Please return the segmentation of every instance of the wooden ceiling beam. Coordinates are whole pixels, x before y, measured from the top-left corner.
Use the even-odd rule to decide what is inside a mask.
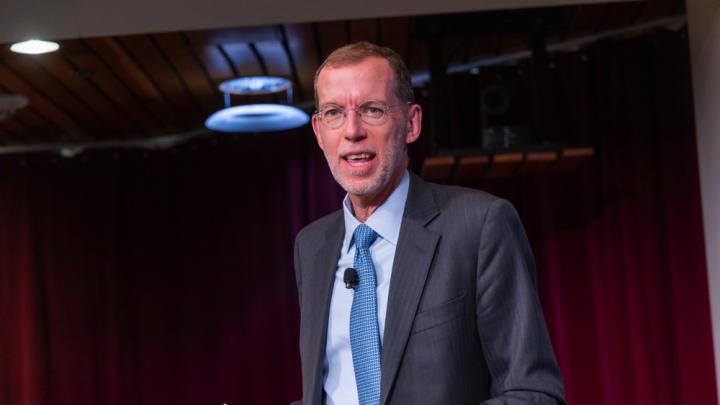
[[[133,59],[139,64],[162,96],[162,100],[166,102],[184,124],[186,128],[194,128],[203,123],[205,117],[197,101],[191,95],[185,84],[181,80],[171,63],[161,50],[156,42],[150,36],[142,35],[120,37],[118,39],[125,47],[128,52],[133,55]]]
[[[23,94],[29,98],[30,105],[16,113],[16,117],[23,121],[22,117],[28,117],[29,125],[41,131],[54,132],[65,133],[70,139],[87,139],[88,135],[77,122],[70,117],[67,113],[55,106],[53,102],[44,95],[38,92],[21,77],[1,63],[0,66],[0,85],[11,93]],[[38,118],[37,111],[42,111],[42,118]],[[48,126],[40,125],[44,120],[47,120]]]
[[[65,112],[76,122],[82,122],[84,127],[88,128],[91,133],[107,128],[107,124],[97,111],[83,99],[67,88],[66,84],[50,74],[40,65],[33,56],[12,54],[6,49],[0,52],[0,57],[13,72],[21,72],[22,76],[34,89],[38,89],[44,95],[59,109]]]
[[[158,124],[158,130],[167,133],[179,132],[183,127],[183,119],[171,107],[165,100],[157,87],[145,72],[142,67],[126,49],[122,43],[116,38],[92,38],[83,40],[83,43],[97,55],[132,95],[138,106],[146,110]]]
[[[195,101],[199,108],[205,115],[209,115],[222,107],[223,103],[222,94],[217,87],[213,85],[212,80],[202,64],[201,64],[199,56],[195,55],[189,45],[188,41],[184,38],[182,33],[164,33],[160,34],[153,34],[153,38],[161,50],[168,60],[183,86]]]

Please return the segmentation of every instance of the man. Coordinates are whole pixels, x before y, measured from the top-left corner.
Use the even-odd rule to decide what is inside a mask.
[[[301,310],[300,344],[303,384],[303,404],[549,404],[564,403],[562,380],[551,347],[535,289],[534,262],[520,220],[511,204],[481,191],[426,183],[408,171],[407,145],[420,137],[422,108],[415,103],[407,69],[395,51],[367,43],[357,43],[335,50],[315,73],[317,113],[312,117],[312,128],[336,181],[348,192],[342,209],[307,226],[298,234],[295,245],[295,270]]]

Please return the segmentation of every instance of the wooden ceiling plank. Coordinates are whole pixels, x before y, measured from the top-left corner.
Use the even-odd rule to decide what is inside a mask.
[[[10,92],[25,95],[29,98],[30,106],[17,112],[21,116],[31,109],[35,109],[42,112],[43,116],[59,130],[65,132],[74,138],[87,138],[88,134],[81,128],[81,126],[65,113],[57,108],[54,104],[43,95],[39,93],[22,79],[4,65],[0,64],[0,84]]]
[[[256,58],[249,46],[245,43],[233,43],[231,44],[225,44],[221,46],[230,58],[235,68],[241,77],[261,75],[263,74],[262,69],[258,63]]]
[[[281,33],[282,39],[281,43],[286,59],[287,59],[293,84],[293,90],[294,98],[293,102],[304,101],[307,94],[301,84],[299,73],[293,53],[290,47],[288,36],[284,26],[280,24],[277,28]]]
[[[112,37],[98,38],[84,39],[85,44],[101,57],[127,89],[138,101],[139,106],[146,109],[164,128],[166,132],[179,132],[183,127],[183,121],[167,102],[156,86],[145,72],[139,63],[134,60],[132,55],[128,53],[120,41]]]
[[[74,120],[79,123],[91,133],[96,133],[96,130],[105,129],[107,125],[97,112],[93,110],[91,106],[81,98],[67,88],[64,82],[60,81],[55,77],[50,74],[40,65],[36,62],[36,58],[18,54],[14,54],[7,52],[2,52],[2,58],[5,62],[7,67],[19,75],[21,74],[24,80],[30,84],[36,90],[42,89],[41,93],[51,100],[56,107],[66,113]]]
[[[72,53],[67,55],[75,66],[84,71],[91,72],[89,79],[100,93],[105,96],[116,111],[129,122],[136,135],[148,134],[157,135],[162,132],[161,125],[149,112],[117,77],[107,64],[94,53],[90,48],[83,45],[85,52]]]
[[[261,75],[268,75],[268,68],[263,55],[259,52],[255,43],[248,43],[247,46],[254,58],[261,71]]]
[[[263,41],[254,44],[257,51],[267,67],[267,75],[278,76],[286,78],[291,78],[292,74],[288,59],[281,42],[279,41]]]
[[[37,61],[43,66],[46,71],[65,84],[68,89],[87,102],[103,119],[107,124],[107,129],[115,133],[127,134],[135,131],[131,123],[124,117],[120,115],[109,99],[107,95],[103,94],[90,79],[91,72],[82,70],[75,66],[65,52],[72,53],[78,49],[65,49],[61,52],[57,52],[43,55],[38,55]]]
[[[209,76],[215,89],[223,82],[235,78],[236,74],[233,70],[232,62],[219,45],[213,44],[206,44],[202,45],[193,43],[191,46],[193,51],[201,61]]]
[[[347,43],[347,39],[345,23],[341,21],[334,21],[332,22],[322,22],[317,24],[321,44],[322,54],[326,57],[333,51]]]
[[[408,41],[410,34],[410,18],[406,17],[396,17],[392,18],[382,18],[379,23],[381,27],[380,31],[382,36],[379,40],[381,44],[392,49],[402,56],[406,55]]]
[[[208,115],[223,107],[223,103],[222,94],[214,84],[208,72],[202,62],[199,56],[194,53],[190,47],[189,40],[180,33],[153,34],[155,40],[176,69],[181,80],[185,85],[187,89],[199,103],[203,111]]]
[[[317,47],[314,43],[313,31],[312,24],[286,24],[284,28],[287,34],[288,46],[297,70],[298,80],[297,86],[302,89],[302,94],[304,97],[299,101],[310,100],[314,99],[313,83],[315,71],[319,65],[318,62]]]
[[[175,70],[156,43],[148,35],[132,35],[117,38],[125,48],[148,76],[149,80],[153,83],[164,100],[188,128],[196,128],[202,125],[206,117],[199,109],[194,100],[188,96],[188,91]]]
[[[119,121],[123,120],[128,124],[123,136],[140,136],[144,134],[157,135],[163,132],[161,124],[142,104],[117,77],[112,70],[91,48],[80,42],[84,51],[68,53],[67,57],[73,65],[82,71],[90,73],[86,83],[102,97],[98,98],[108,100],[109,107],[105,107],[104,114],[113,114],[114,120]]]
[[[0,122],[0,128],[1,128],[12,136],[16,141],[16,143],[20,143],[24,144],[33,138],[33,130],[29,128],[17,120],[16,115],[13,115]]]
[[[75,134],[70,134],[48,119],[45,115],[41,115],[33,106],[29,106],[18,111],[13,115],[13,120],[19,127],[24,128],[22,135],[29,143],[51,143],[66,140],[85,140],[89,138],[83,138]]]
[[[350,21],[350,34],[351,42],[365,41],[377,44],[379,42],[378,33],[377,19],[359,19]]]

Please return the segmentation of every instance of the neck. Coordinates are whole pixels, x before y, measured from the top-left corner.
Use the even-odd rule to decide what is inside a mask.
[[[357,195],[349,194],[349,198],[353,209],[353,215],[363,224],[375,211],[378,207],[382,205],[385,201],[399,185],[405,173],[406,169],[403,169],[396,174],[391,180],[386,187],[376,194],[372,195]]]

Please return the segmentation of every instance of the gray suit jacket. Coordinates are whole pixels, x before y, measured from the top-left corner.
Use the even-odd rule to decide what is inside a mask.
[[[535,287],[534,260],[519,218],[511,204],[484,192],[457,187],[430,184],[412,174],[392,272],[381,359],[381,404],[549,404],[564,403],[562,379],[552,350]],[[309,225],[298,234],[295,245],[295,270],[301,310],[300,345],[303,385],[303,405],[314,405],[323,403],[323,374],[330,296],[344,232],[343,211],[337,211]]]

